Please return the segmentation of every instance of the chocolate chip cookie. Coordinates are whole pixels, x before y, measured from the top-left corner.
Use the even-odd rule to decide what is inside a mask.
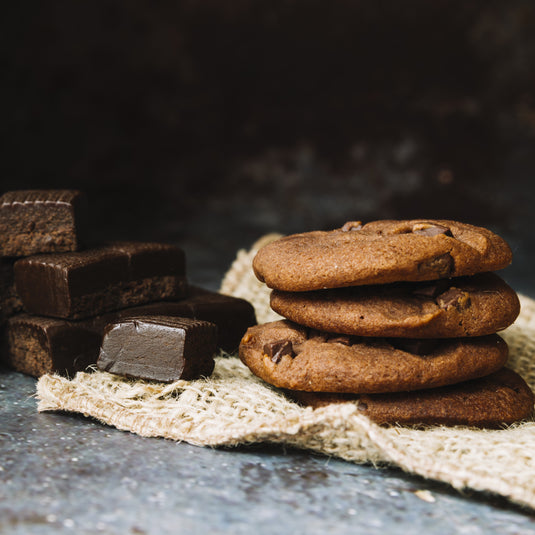
[[[257,254],[253,262],[253,269],[258,279],[266,283],[268,287],[286,291],[306,291],[330,288],[388,283],[402,281],[423,281],[470,275],[504,268],[511,262],[512,252],[503,239],[487,229],[463,223],[444,220],[415,220],[393,221],[387,220],[373,222],[363,225],[359,222],[348,222],[340,229],[329,231],[317,231],[287,236],[264,246]]]
[[[534,397],[526,382],[515,372],[506,367],[488,376],[453,385],[407,393],[374,394],[362,395],[329,394],[293,391],[288,394],[302,404],[316,408],[335,403],[348,402],[357,403],[357,410],[379,424],[424,425],[465,425],[478,427],[497,428],[529,417],[533,411]]]
[[[437,387],[488,375],[504,366],[508,355],[508,348],[504,341],[496,334],[481,337],[434,340],[393,338],[368,338],[326,333],[309,329],[286,320],[250,327],[240,343],[239,356],[253,373],[274,386],[295,390],[347,393],[377,393],[406,391]]]
[[[401,283],[320,290],[309,292],[288,292],[273,290],[271,296],[271,309],[294,322],[319,330],[361,336],[378,336],[420,338],[440,338],[489,335],[503,329],[513,323],[520,311],[520,304],[516,293],[499,277],[491,272],[472,276],[425,282]]]

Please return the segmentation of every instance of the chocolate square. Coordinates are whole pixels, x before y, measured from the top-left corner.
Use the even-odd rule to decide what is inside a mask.
[[[106,327],[97,364],[99,369],[123,376],[139,379],[160,381],[169,383],[180,379],[189,380],[210,375],[214,367],[213,355],[217,345],[217,328],[214,324],[200,320],[167,316],[140,316],[119,321]]]
[[[76,251],[81,248],[86,232],[87,209],[85,196],[77,190],[25,190],[6,192],[0,199],[0,256],[25,256],[40,253]]]
[[[79,319],[101,314],[109,311],[159,300],[178,299],[186,295],[187,289],[184,254],[180,248],[170,245],[154,243],[129,242],[109,245],[80,252],[31,256],[17,261],[14,267],[17,292],[20,296],[26,311],[34,314],[69,319]]]

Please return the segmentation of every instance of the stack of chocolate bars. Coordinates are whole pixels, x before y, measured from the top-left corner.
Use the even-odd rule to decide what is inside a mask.
[[[87,214],[85,195],[74,190],[9,191],[0,198],[0,252],[1,256],[0,317],[2,324],[2,363],[20,372],[38,377],[46,373],[56,373],[69,376],[98,362],[100,368],[126,376],[170,382],[179,379],[190,379],[211,373],[214,364],[213,355],[217,347],[230,351],[235,350],[244,331],[256,322],[253,308],[248,302],[189,285],[186,276],[185,254],[179,247],[161,243],[113,242],[85,249]]]
[[[380,424],[461,424],[490,427],[508,424],[528,416],[533,409],[533,395],[524,380],[512,370],[504,367],[508,358],[508,346],[496,333],[513,323],[520,310],[518,295],[493,271],[506,267],[511,261],[511,250],[504,240],[487,229],[453,221],[410,220],[404,221],[348,222],[338,230],[310,232],[286,237],[264,246],[255,257],[253,267],[258,278],[272,288],[271,308],[288,319],[249,328],[240,345],[240,358],[255,374],[273,385],[287,389],[300,401],[315,406],[353,399],[361,412]]]

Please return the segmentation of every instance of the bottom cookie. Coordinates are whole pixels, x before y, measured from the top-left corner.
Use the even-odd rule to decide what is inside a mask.
[[[319,408],[334,403],[352,402],[357,404],[357,409],[376,423],[383,425],[444,425],[448,426],[461,425],[483,428],[498,428],[525,419],[533,413],[534,395],[524,380],[515,372],[506,367],[488,376],[454,385],[418,391],[384,394],[355,395],[305,392],[301,391],[287,391],[288,395],[303,405]]]

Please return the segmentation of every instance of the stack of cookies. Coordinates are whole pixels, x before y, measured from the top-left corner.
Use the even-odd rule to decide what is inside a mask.
[[[313,406],[353,399],[361,412],[380,424],[433,424],[495,427],[522,419],[531,414],[534,400],[532,392],[520,376],[505,366],[508,356],[507,344],[495,333],[514,323],[520,309],[518,295],[494,271],[506,267],[511,261],[511,250],[504,240],[487,229],[452,221],[412,220],[406,221],[347,222],[341,229],[303,233],[282,238],[263,247],[254,258],[253,267],[256,276],[271,288],[271,309],[288,319],[249,328],[240,345],[240,358],[255,374],[271,384],[288,390],[298,400]]]

